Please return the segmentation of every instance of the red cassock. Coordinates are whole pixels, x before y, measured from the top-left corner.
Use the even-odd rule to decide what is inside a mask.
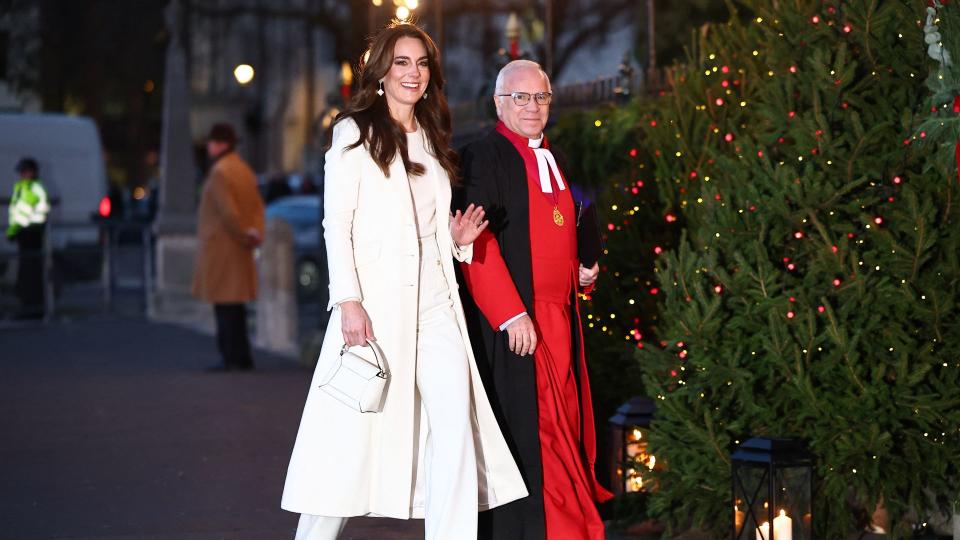
[[[575,300],[579,272],[574,203],[569,189],[560,190],[554,180],[551,194],[542,192],[536,157],[526,138],[510,132],[501,122],[496,129],[511,141],[524,160],[528,181],[533,297],[533,319],[539,339],[534,356],[538,397],[539,431],[543,472],[543,493],[547,540],[603,540],[604,528],[595,504],[607,500],[613,496],[598,484],[593,471],[596,453],[594,421],[585,358],[581,347],[575,353],[571,332],[571,302]],[[485,231],[475,243],[475,252],[484,254],[463,268],[468,286],[480,310],[494,328],[526,310],[492,234]],[[563,217],[559,226],[555,210]]]

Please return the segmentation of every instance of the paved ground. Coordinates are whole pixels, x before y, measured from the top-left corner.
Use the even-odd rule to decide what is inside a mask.
[[[213,338],[178,326],[150,323],[137,318],[103,317],[42,325],[0,325],[0,540],[291,540],[298,516],[279,509],[283,480],[311,373],[291,360],[257,353],[258,371],[250,373],[210,374],[203,368],[216,362]],[[422,521],[363,518],[351,520],[343,540],[422,540]],[[707,536],[689,532],[674,540],[704,540]],[[624,539],[609,533],[608,540]]]
[[[272,540],[292,538],[297,517],[278,508],[283,479],[309,381],[309,372],[290,360],[258,353],[258,370],[253,373],[209,374],[202,369],[216,361],[213,339],[176,326],[103,318],[91,321],[0,328],[0,540],[70,539],[177,540]],[[405,540],[422,538],[422,522],[359,518],[348,525],[347,539]]]

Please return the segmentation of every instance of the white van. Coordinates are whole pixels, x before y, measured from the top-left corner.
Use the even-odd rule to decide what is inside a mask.
[[[29,156],[38,162],[40,179],[47,190],[52,206],[48,228],[53,249],[61,249],[69,244],[95,244],[98,238],[98,231],[91,219],[107,189],[104,159],[100,138],[95,124],[90,118],[57,114],[2,113],[0,117],[0,202],[2,206],[2,226],[5,231],[8,224],[8,207],[14,184],[20,178],[14,168],[21,158]],[[0,262],[17,249],[13,243],[0,240]]]

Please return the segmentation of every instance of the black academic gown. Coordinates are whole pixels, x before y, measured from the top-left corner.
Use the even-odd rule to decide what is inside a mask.
[[[535,365],[530,357],[522,358],[509,350],[507,333],[492,328],[472,300],[466,286],[460,287],[468,327],[478,366],[489,400],[530,493],[527,497],[479,514],[479,540],[544,540],[546,534],[542,486],[543,482],[538,420],[538,404]],[[472,203],[483,206],[504,260],[527,312],[534,317],[529,223],[529,191],[526,171],[523,160],[509,140],[494,130],[485,137],[466,146],[461,153],[462,185],[455,190],[454,206],[461,209]],[[579,351],[579,316],[572,306],[572,338],[575,351]]]

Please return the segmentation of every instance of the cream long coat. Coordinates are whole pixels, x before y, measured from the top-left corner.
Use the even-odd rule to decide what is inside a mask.
[[[427,426],[415,386],[420,255],[413,202],[405,169],[399,157],[390,166],[390,178],[386,178],[364,148],[344,149],[359,139],[359,128],[351,118],[335,125],[331,149],[326,153],[324,222],[330,279],[330,307],[332,311],[289,465],[281,506],[293,512],[327,516],[372,515],[397,518],[423,518],[424,480],[423,455]],[[480,511],[527,496],[525,485],[497,424],[480,379],[469,342],[453,267],[453,256],[469,261],[473,246],[457,253],[449,232],[450,184],[445,174],[433,174],[431,180],[436,185],[437,233],[440,252],[452,254],[441,259],[451,293],[457,320],[468,354],[472,385],[472,410],[479,471],[463,471],[463,474],[478,474]],[[341,317],[336,304],[348,298],[360,299],[372,322],[374,335],[383,352],[390,376],[383,412],[365,415],[352,410],[318,388],[318,378],[337,357],[342,346]],[[369,348],[356,347],[351,350],[369,356]],[[431,169],[443,172],[439,165]]]

